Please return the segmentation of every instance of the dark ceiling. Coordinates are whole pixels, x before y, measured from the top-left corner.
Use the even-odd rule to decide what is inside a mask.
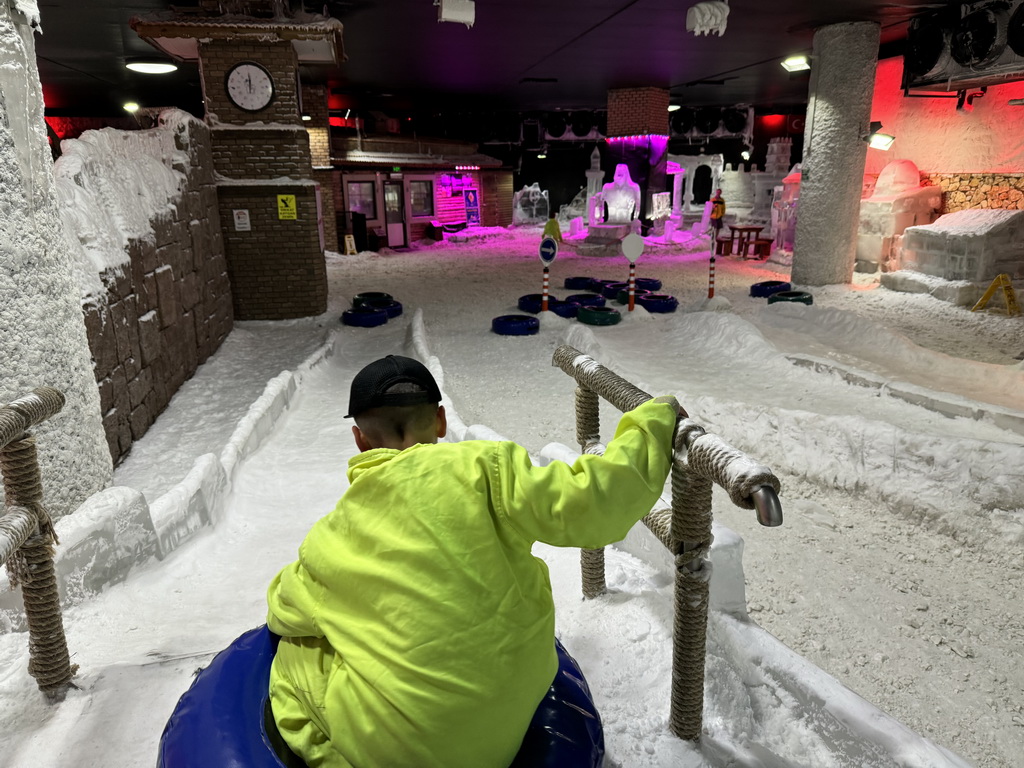
[[[354,96],[361,107],[386,111],[431,107],[525,111],[604,108],[608,88],[639,85],[670,87],[673,102],[694,106],[744,104],[770,109],[806,102],[807,76],[790,77],[777,63],[790,53],[809,52],[814,28],[832,23],[869,20],[880,22],[884,54],[898,52],[910,16],[946,3],[882,0],[731,0],[726,35],[697,37],[686,31],[686,12],[697,0],[477,0],[475,24],[440,23],[433,0],[330,0],[305,3],[307,11],[326,12],[343,22],[346,61],[336,69],[303,69],[303,77],[330,83],[333,89]],[[125,101],[135,101],[144,107],[177,106],[202,114],[198,68],[187,63],[171,76],[140,75],[124,69],[125,57],[151,55],[157,52],[138,37],[127,23],[132,16],[198,4],[195,0],[168,2],[157,0],[39,0],[43,34],[36,39],[40,73],[49,114],[69,116],[116,116]]]

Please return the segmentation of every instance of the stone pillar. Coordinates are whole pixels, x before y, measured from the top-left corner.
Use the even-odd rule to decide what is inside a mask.
[[[72,512],[89,496],[109,485],[113,467],[101,420],[99,394],[96,386],[83,316],[80,292],[57,204],[52,173],[52,161],[43,114],[43,97],[37,69],[32,23],[5,2],[0,2],[0,209],[5,213],[0,218],[0,308],[0,403],[6,403],[42,384],[62,391],[67,399],[63,411],[34,429],[44,485],[43,504],[55,519]]]
[[[312,167],[312,176],[320,185],[321,201],[326,251],[340,251],[337,227],[337,218],[339,207],[335,199],[333,177],[335,173],[331,160],[330,132],[327,88],[322,85],[305,85],[301,86],[302,110],[303,119],[309,138]]]
[[[867,147],[864,137],[868,131],[879,45],[879,26],[871,21],[830,25],[817,30],[813,39],[812,65],[799,208],[791,276],[794,283],[805,285],[822,285],[848,282],[852,276],[856,250],[859,214]]]

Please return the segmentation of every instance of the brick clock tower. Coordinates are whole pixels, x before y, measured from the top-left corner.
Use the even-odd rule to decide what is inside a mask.
[[[207,122],[211,129],[220,218],[237,320],[272,320],[318,315],[328,308],[323,216],[333,216],[332,192],[314,180],[309,137],[302,120],[298,66],[301,52],[303,63],[335,63],[341,46],[341,23],[330,18],[299,23],[285,19],[216,14],[216,9],[209,15],[156,15],[132,20],[137,34],[176,59],[199,60]],[[246,8],[260,5],[250,1]]]

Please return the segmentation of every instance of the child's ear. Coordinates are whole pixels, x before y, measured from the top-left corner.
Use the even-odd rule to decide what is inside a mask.
[[[437,435],[438,439],[445,437],[447,430],[447,424],[444,406],[439,405],[437,415]]]
[[[352,431],[355,441],[361,453],[372,449],[372,447],[358,426],[354,425],[352,427]]]

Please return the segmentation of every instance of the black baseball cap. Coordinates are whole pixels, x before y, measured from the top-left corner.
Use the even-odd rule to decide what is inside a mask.
[[[373,408],[388,406],[403,406],[441,402],[441,394],[434,377],[424,365],[415,359],[393,355],[389,355],[364,367],[354,378],[351,386],[348,413],[344,418],[351,418]],[[418,386],[421,391],[414,392],[388,393],[388,389],[400,383],[410,383]]]

